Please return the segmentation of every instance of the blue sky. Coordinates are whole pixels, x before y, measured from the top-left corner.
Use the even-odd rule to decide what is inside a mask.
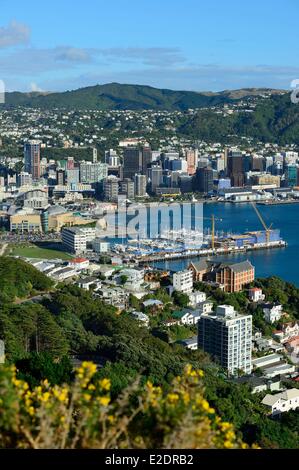
[[[0,29],[0,77],[5,83],[7,90],[65,90],[101,83],[113,82],[147,84],[152,86],[176,89],[217,91],[245,87],[270,87],[289,89],[291,80],[299,78],[298,30],[299,4],[297,0],[253,0],[246,2],[234,0],[221,1],[183,0],[86,0],[82,1],[60,0],[42,1],[32,0],[1,0]]]

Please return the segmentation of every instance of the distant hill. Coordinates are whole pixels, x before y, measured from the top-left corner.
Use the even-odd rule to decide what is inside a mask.
[[[111,83],[109,84],[99,85],[83,88],[77,90],[58,93],[44,93],[36,92],[28,93],[12,92],[6,94],[6,106],[14,106],[37,107],[45,109],[57,108],[78,109],[119,110],[144,110],[148,109],[173,111],[178,110],[184,111],[190,108],[198,108],[209,107],[220,104],[233,102],[248,96],[263,95],[265,92],[276,93],[280,91],[265,89],[244,89],[233,91],[230,90],[216,93],[208,92],[177,91],[166,89],[160,89],[148,86]]]
[[[276,142],[282,144],[286,144],[290,143],[299,144],[299,105],[291,102],[289,92],[282,95],[277,94],[268,99],[261,99],[253,112],[241,112],[226,116],[223,120],[223,116],[212,112],[211,110],[205,110],[198,113],[179,127],[177,131],[182,134],[209,141],[225,142],[227,136],[247,136],[265,142]]]

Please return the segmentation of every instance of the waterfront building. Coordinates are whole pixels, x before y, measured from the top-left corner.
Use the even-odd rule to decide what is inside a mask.
[[[229,152],[227,164],[228,176],[230,177],[231,181],[231,185],[234,187],[240,187],[244,186],[244,159],[243,155],[240,151],[236,151],[232,150]]]
[[[194,184],[195,182],[194,187],[195,191],[199,191],[199,192],[207,194],[213,190],[213,172],[212,168],[207,166],[208,167],[202,167],[197,169]]]
[[[198,323],[198,348],[208,353],[219,361],[220,365],[227,370],[229,374],[236,375],[240,370],[250,375],[252,369],[252,316],[240,314],[235,311],[233,306],[227,305],[217,306],[216,313],[202,314]]]

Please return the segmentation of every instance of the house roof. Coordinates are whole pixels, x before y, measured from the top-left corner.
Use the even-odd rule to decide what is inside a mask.
[[[208,264],[206,260],[204,259],[200,259],[202,260],[196,261],[198,262],[192,261],[189,266],[191,266],[192,265],[195,269],[197,271],[202,271],[207,269],[208,268]]]
[[[269,406],[273,406],[281,397],[280,398],[280,394],[272,395],[268,394],[263,398],[262,403],[263,404]]]

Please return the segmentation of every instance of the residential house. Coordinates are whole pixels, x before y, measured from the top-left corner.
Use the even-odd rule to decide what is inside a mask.
[[[269,410],[272,416],[278,415],[282,413],[297,409],[299,406],[299,389],[293,388],[280,393],[273,395],[268,394],[263,398],[262,402]]]
[[[265,293],[264,295],[262,289],[257,287],[254,287],[249,289],[248,294],[249,300],[252,302],[259,302],[264,300],[265,298]]]
[[[178,340],[178,344],[180,344],[186,348],[192,350],[197,350],[198,348],[198,343],[197,336],[192,336],[194,337],[189,338],[179,341]]]
[[[268,303],[263,305],[264,320],[265,319],[268,323],[274,323],[280,320],[281,317],[283,313],[282,306],[281,304]]]
[[[195,291],[188,294],[189,298],[189,305],[193,307],[196,307],[197,305],[198,304],[205,301],[206,299],[206,293],[199,291]]]

